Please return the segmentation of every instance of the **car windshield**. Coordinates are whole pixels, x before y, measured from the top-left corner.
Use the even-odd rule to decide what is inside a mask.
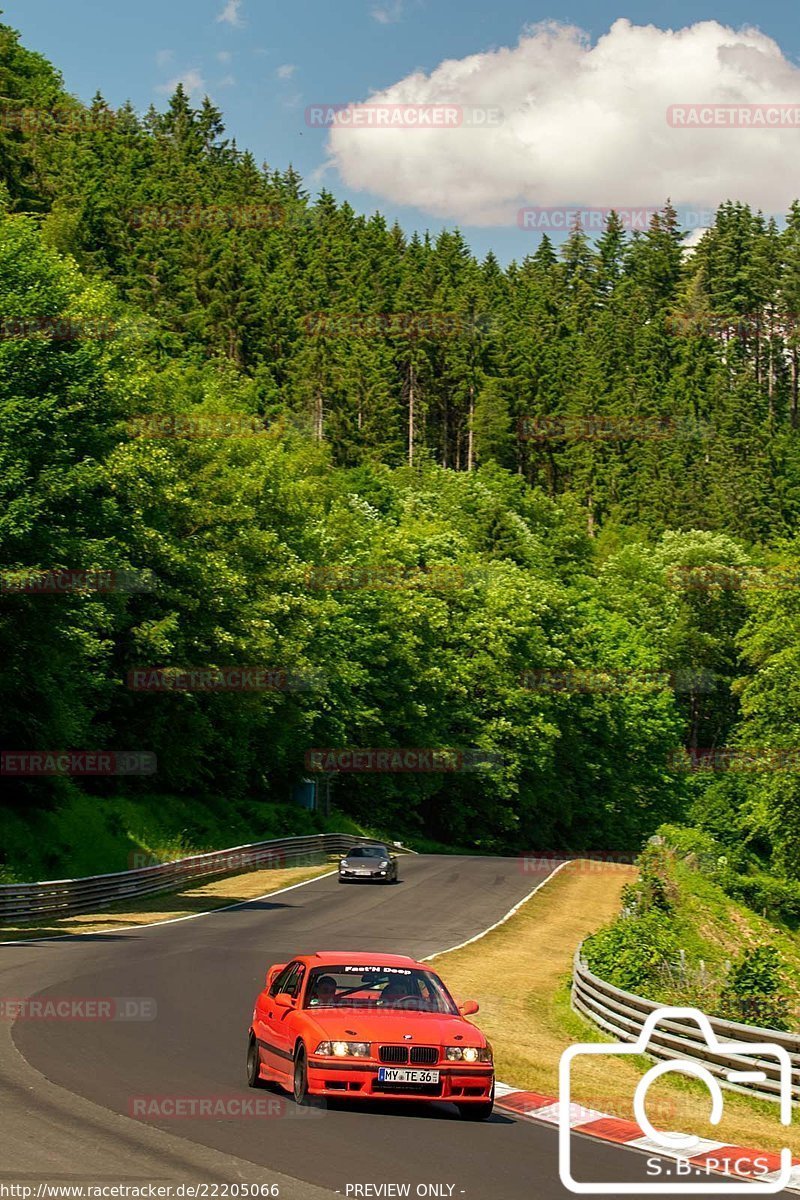
[[[368,847],[358,847],[348,851],[346,856],[348,859],[359,858],[377,858],[381,859],[387,857],[387,852],[385,848],[374,846]]]
[[[367,964],[344,964],[312,968],[304,1002],[305,1008],[367,1008],[376,1011],[401,1010],[455,1015],[459,1010],[439,978],[431,972],[423,969],[376,966]]]

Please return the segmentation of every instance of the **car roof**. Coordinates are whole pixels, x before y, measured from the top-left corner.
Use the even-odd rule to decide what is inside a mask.
[[[428,965],[419,962],[408,956],[392,954],[360,951],[322,951],[307,955],[299,955],[295,958],[306,962],[309,966],[332,964],[376,966],[393,966],[414,967],[425,970],[431,969]]]

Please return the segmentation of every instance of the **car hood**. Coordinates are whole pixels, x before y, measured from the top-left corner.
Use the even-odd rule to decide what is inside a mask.
[[[443,1014],[423,1014],[414,1012],[361,1010],[309,1009],[304,1014],[318,1033],[320,1040],[344,1040],[416,1045],[468,1045],[485,1047],[486,1039],[480,1030],[460,1016]],[[411,1035],[411,1040],[406,1041],[406,1035]]]
[[[349,867],[365,867],[373,869],[379,869],[381,862],[389,861],[388,857],[385,859],[380,859],[376,857],[365,858],[363,857],[350,858],[344,857],[341,861]]]

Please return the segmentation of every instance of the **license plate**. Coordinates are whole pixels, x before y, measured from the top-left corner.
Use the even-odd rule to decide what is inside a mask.
[[[354,874],[362,876],[368,876],[372,875],[372,871],[368,869],[355,869]]]
[[[430,1083],[434,1084],[439,1082],[439,1070],[433,1070],[381,1067],[378,1074],[379,1082]]]

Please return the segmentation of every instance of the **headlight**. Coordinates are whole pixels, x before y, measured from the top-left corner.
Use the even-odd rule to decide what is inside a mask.
[[[445,1056],[448,1061],[462,1061],[470,1063],[481,1062],[492,1063],[492,1053],[490,1047],[482,1048],[466,1046],[466,1047],[451,1046],[445,1048]]]
[[[390,864],[388,860],[382,860],[379,865],[381,869],[383,869],[388,868]]]
[[[345,859],[341,859],[340,862],[340,867],[344,867],[343,868],[347,866],[347,862]]]
[[[348,1057],[370,1057],[370,1044],[361,1042],[329,1041],[323,1041],[316,1047],[315,1054],[321,1056]]]

